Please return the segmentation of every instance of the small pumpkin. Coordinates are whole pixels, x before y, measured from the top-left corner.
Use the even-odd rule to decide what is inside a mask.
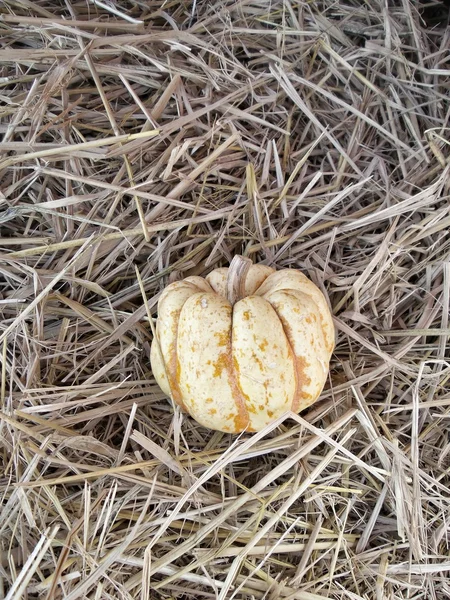
[[[253,265],[249,259],[238,256],[234,258],[229,268],[217,268],[205,277],[192,276],[170,284],[163,290],[159,300],[155,339],[151,349],[151,363],[154,376],[161,389],[200,424],[211,429],[233,433],[258,431],[287,411],[299,412],[316,401],[324,386],[335,341],[333,321],[325,298],[317,286],[298,270],[286,269],[277,271],[265,265]]]

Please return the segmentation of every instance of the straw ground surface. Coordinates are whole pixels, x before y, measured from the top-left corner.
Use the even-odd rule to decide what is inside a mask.
[[[0,317],[1,405],[0,422],[0,598],[15,599],[299,599],[442,599],[450,596],[450,360],[449,353],[450,219],[449,202],[450,112],[449,13],[447,3],[409,0],[231,1],[3,0],[0,4]],[[274,267],[299,268],[327,293],[335,318],[338,339],[328,382],[319,402],[299,416],[289,415],[258,435],[233,436],[209,431],[174,410],[155,383],[148,359],[158,295],[168,282],[228,264],[236,252]]]

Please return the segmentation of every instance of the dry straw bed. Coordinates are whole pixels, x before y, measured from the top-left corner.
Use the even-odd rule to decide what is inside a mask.
[[[0,4],[0,356],[1,364],[0,463],[0,599],[299,599],[442,599],[450,596],[450,359],[448,351],[450,278],[450,102],[450,34],[447,4],[430,0],[219,1],[3,0]],[[299,268],[329,295],[338,333],[329,380],[319,402],[299,416],[288,415],[260,434],[235,436],[208,431],[174,410],[155,383],[150,369],[149,350],[158,294],[169,281],[227,264],[236,252],[275,267]]]

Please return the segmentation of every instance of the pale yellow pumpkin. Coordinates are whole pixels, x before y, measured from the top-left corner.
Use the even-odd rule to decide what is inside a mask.
[[[163,291],[158,302],[157,339],[152,342],[151,359],[153,374],[161,389],[198,422],[208,428],[232,433],[258,431],[287,411],[299,412],[314,403],[320,395],[328,375],[330,358],[334,347],[335,335],[332,317],[326,301],[318,287],[299,271],[290,269],[276,271],[264,265],[253,265],[246,259],[236,256],[231,266],[214,270],[205,278],[194,276],[170,284]]]

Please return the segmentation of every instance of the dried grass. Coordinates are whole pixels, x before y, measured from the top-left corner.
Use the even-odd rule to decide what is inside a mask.
[[[298,0],[194,2],[81,0],[3,0],[0,6],[0,358],[1,362],[0,599],[206,598],[275,600],[448,598],[450,594],[450,356],[449,352],[450,228],[450,31],[447,5],[433,0],[309,1]],[[329,380],[320,402],[300,416],[288,415],[260,434],[235,437],[205,430],[173,409],[153,380],[148,360],[158,294],[169,281],[227,264],[236,252],[277,267],[299,267],[329,294],[339,335]]]

